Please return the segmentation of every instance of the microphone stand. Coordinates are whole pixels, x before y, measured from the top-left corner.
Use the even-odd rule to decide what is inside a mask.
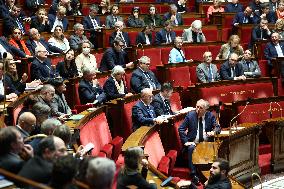
[[[272,102],[270,102],[270,106],[268,112],[269,110],[269,116],[271,120],[272,117]]]
[[[237,120],[232,126],[232,122],[244,112],[247,107],[247,106],[249,103],[249,101],[247,101],[245,107],[244,108],[241,112],[231,119],[230,124],[229,133],[231,136],[232,132],[232,128],[235,124],[235,129],[237,132]]]

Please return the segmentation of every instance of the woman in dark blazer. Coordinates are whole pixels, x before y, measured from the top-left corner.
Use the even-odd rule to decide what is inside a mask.
[[[150,189],[156,189],[157,187],[155,183],[148,183],[146,180],[147,173],[148,169],[148,162],[144,157],[144,153],[142,148],[140,147],[129,147],[125,152],[124,160],[125,164],[123,168],[121,170],[118,176],[117,185],[117,189],[125,189],[129,187],[127,186],[133,185],[137,187],[137,188]],[[142,169],[140,174],[139,169],[142,165]]]
[[[58,63],[56,67],[57,73],[64,79],[68,79],[73,78],[77,76],[78,76],[78,71],[75,62],[74,52],[75,53],[73,49],[69,49],[66,53],[65,56],[64,61]]]
[[[39,33],[44,32],[49,32],[51,31],[51,27],[49,23],[46,10],[43,8],[39,8],[36,14],[36,16],[32,17],[31,22],[30,28],[34,28],[38,29]]]
[[[105,94],[106,92],[107,100],[110,100],[118,98],[123,98],[123,97],[132,95],[132,93],[127,93],[127,90],[125,82],[123,80],[123,76],[125,73],[124,68],[118,65],[112,69],[111,77],[108,78],[105,83],[103,87]]]

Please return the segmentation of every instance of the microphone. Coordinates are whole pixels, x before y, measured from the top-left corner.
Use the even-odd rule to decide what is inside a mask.
[[[279,106],[281,115],[281,119],[282,117],[282,110],[283,110],[281,105],[277,102],[273,102],[275,103]]]
[[[270,102],[269,107],[269,111],[268,109],[269,115],[270,120],[272,117],[272,103],[274,102]]]
[[[246,104],[244,108],[240,113],[233,117],[230,121],[230,132],[231,134],[232,123],[233,121],[241,115],[242,115],[243,111],[244,112],[251,100],[251,98],[248,98],[246,102]],[[237,124],[235,127],[235,128],[237,132]]]

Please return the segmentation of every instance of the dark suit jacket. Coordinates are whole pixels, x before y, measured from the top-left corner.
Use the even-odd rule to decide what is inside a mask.
[[[264,53],[265,59],[268,60],[268,64],[272,66],[272,65],[271,61],[273,57],[274,58],[278,57],[278,56],[275,46],[272,42],[270,42],[265,46]],[[284,53],[284,43],[282,42],[279,43],[282,50],[282,53]]]
[[[258,25],[257,27],[253,28],[252,33],[252,42],[254,42],[258,40],[269,39],[272,32],[270,31],[271,32],[269,36],[267,30],[265,30],[261,29]],[[262,39],[261,36],[261,32],[262,34]]]
[[[65,69],[65,62],[63,61],[61,62],[59,62],[56,66],[56,70],[59,75],[64,79],[68,79],[73,78],[77,76],[78,76],[78,72],[77,67],[75,63],[70,65],[71,66]]]
[[[150,88],[150,86],[148,80],[143,72],[140,68],[137,68],[137,69],[133,71],[131,78],[131,89],[136,93],[140,93],[142,89],[146,88]],[[161,87],[161,86],[153,72],[149,70],[148,73],[152,81],[156,86],[156,89],[160,89]]]
[[[50,32],[52,28],[51,29],[52,24],[51,26],[50,23],[44,25],[38,20],[37,16],[33,16],[31,19],[31,23],[30,28],[34,28],[38,29],[39,33],[44,32]]]
[[[123,98],[127,92],[126,84],[124,82],[124,94],[119,94],[117,89],[115,85],[114,78],[110,76],[106,81],[103,87],[104,91],[106,94],[107,100],[110,100],[118,98]]]
[[[93,24],[91,20],[90,16],[85,16],[82,21],[82,23],[84,27],[84,29],[94,29]],[[101,26],[100,22],[100,18],[97,16],[95,16],[95,19],[99,27],[100,26]]]
[[[150,17],[152,16],[148,14],[149,15],[145,15],[144,17],[144,21],[145,25],[148,25],[153,24],[154,26],[154,19],[155,21],[155,26],[158,27],[162,26],[163,24],[163,20],[161,16],[157,14],[154,15],[154,18]]]
[[[256,13],[261,11],[261,3],[256,4],[253,0],[252,2],[249,3],[249,5],[252,9],[252,11]]]
[[[13,173],[17,174],[22,168],[25,163],[17,154],[11,153],[10,153],[0,156],[0,168],[2,168]]]
[[[53,69],[51,68],[51,64],[50,59],[47,59],[42,62],[44,63],[42,63],[36,58],[35,58],[32,63],[31,66],[31,80],[40,79],[42,81],[49,81],[53,78],[55,77],[55,73]]]
[[[153,119],[157,117],[155,113],[154,108],[152,105],[149,106],[150,110],[147,110],[147,108],[142,101],[138,101],[132,108],[132,118],[133,128],[132,126],[133,132],[142,126],[153,126],[154,122]],[[151,111],[153,116],[152,118],[151,114],[148,112]]]
[[[218,189],[216,188],[221,189],[231,189],[232,187],[231,181],[227,178],[225,178],[225,179],[217,181],[217,182],[209,184],[204,187],[204,189]]]
[[[144,27],[145,25],[144,21],[139,17],[140,18],[136,18],[132,15],[131,14],[128,18],[127,22],[127,26],[130,27]]]
[[[50,53],[64,53],[61,49],[55,46],[53,46],[47,42],[42,38],[38,41],[46,48],[46,50]],[[36,44],[33,40],[29,39],[26,41],[26,45],[32,54],[35,55],[35,52]]]
[[[25,85],[26,87],[25,83],[21,83],[19,78],[17,81],[15,81],[13,80],[11,76],[12,75],[10,75],[6,73],[4,76],[5,88],[7,94],[14,93],[16,93],[18,95],[24,92],[25,90]]]
[[[136,45],[140,43],[142,44],[146,44],[146,40],[145,33],[143,32],[139,32],[137,36],[136,37]],[[149,34],[148,36],[151,46],[153,43],[152,38],[152,34]]]
[[[187,142],[193,142],[195,139],[197,134],[198,124],[198,117],[196,111],[190,111],[186,116],[182,124],[178,127],[179,134],[181,141],[183,144]],[[215,117],[212,112],[207,111],[205,114],[205,132],[209,132],[214,130],[214,127],[216,132],[220,132],[220,127],[221,126],[217,125]],[[186,135],[186,130],[188,130],[187,133]]]
[[[59,94],[56,90],[56,93],[52,101],[51,106],[51,112],[52,116],[60,116],[66,114],[70,114],[72,113],[70,108],[66,101],[65,96],[64,94]]]
[[[46,184],[50,181],[51,178],[53,165],[52,162],[49,162],[41,157],[37,156],[36,156],[32,158],[23,166],[23,167],[19,173],[20,176],[27,178],[34,181]]]
[[[228,3],[225,7],[225,12],[242,12],[243,10],[243,4],[242,6],[239,2],[236,7],[236,5],[232,3]]]
[[[43,5],[45,4],[45,0],[32,0],[26,0],[26,7],[31,10],[32,9],[37,9],[38,8],[38,4],[39,5]],[[38,3],[37,5],[37,1],[38,1]]]
[[[125,51],[118,52],[112,47],[113,48],[108,48],[104,53],[101,61],[99,70],[101,71],[105,71],[112,70],[114,66],[119,65],[125,67],[125,66],[129,61],[127,54]]]
[[[128,47],[129,47],[131,43],[130,44],[130,39],[128,33],[126,32],[122,32],[123,37]],[[113,46],[113,42],[117,35],[117,32],[116,31],[112,33],[109,38],[109,45],[112,46]]]
[[[164,115],[169,115],[165,104],[162,98],[160,93],[158,94],[156,94],[153,99],[151,104],[154,108],[154,110],[157,116]],[[171,101],[167,100],[169,105],[170,111],[169,110],[170,115],[173,115],[174,114],[171,109],[170,104],[170,102]]]
[[[55,21],[56,20],[56,16],[52,14],[49,14],[48,17],[49,23],[50,25],[50,29],[52,29]],[[65,16],[62,21],[63,26],[63,30],[66,31],[67,31],[68,27],[68,20]]]
[[[9,44],[7,41],[0,37],[0,44],[5,48],[7,52],[11,53],[12,55],[16,55],[16,56],[24,58],[26,55],[26,54],[17,48]],[[2,59],[2,55],[0,52],[0,59]]]
[[[221,65],[220,69],[220,73],[221,79],[226,80],[234,80],[233,76],[231,76],[231,68],[229,64],[229,61],[227,61]],[[243,67],[242,64],[238,63],[235,66],[235,71],[236,77],[243,75],[244,75]]]
[[[158,45],[163,44],[161,43],[166,43],[166,35],[167,33],[165,29],[162,29],[158,32],[156,32],[155,40],[155,44]],[[176,33],[173,31],[171,31],[170,34],[172,42],[173,44],[176,37]]]
[[[180,13],[176,13],[176,17],[178,24],[179,25],[183,25],[183,19],[181,14]],[[168,12],[166,14],[165,12],[164,18],[163,16],[164,21],[170,20],[172,15],[172,14]],[[173,25],[177,25],[175,24],[177,23],[173,22],[172,21]]]
[[[245,17],[247,17],[248,23],[246,24],[255,24],[257,23],[257,19],[254,15],[253,17],[249,16],[250,17],[246,16],[245,16],[244,12],[238,12],[235,16],[233,20],[232,25],[236,24],[234,23],[244,24],[243,22]]]
[[[103,103],[106,99],[106,96],[102,88],[98,85],[95,87],[94,87],[89,83],[91,82],[85,81],[87,80],[82,79],[79,84],[79,96],[81,104],[92,103],[97,99],[99,104]]]

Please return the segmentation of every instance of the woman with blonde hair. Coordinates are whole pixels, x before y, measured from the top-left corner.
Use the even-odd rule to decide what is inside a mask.
[[[208,20],[211,14],[212,15],[213,12],[224,12],[224,9],[221,5],[221,0],[213,0],[213,5],[209,6],[207,12],[207,16]]]
[[[101,0],[101,2],[98,6],[99,10],[98,9],[98,14],[100,14],[105,15],[110,13],[110,0]]]
[[[228,58],[231,53],[236,53],[240,58],[244,53],[243,47],[240,44],[240,39],[238,35],[232,35],[227,43],[222,45],[218,55],[217,54],[216,60],[222,59],[224,60],[228,59]]]
[[[280,35],[280,39],[284,39],[284,19],[278,19],[275,24],[275,26],[274,31],[278,33]]]

